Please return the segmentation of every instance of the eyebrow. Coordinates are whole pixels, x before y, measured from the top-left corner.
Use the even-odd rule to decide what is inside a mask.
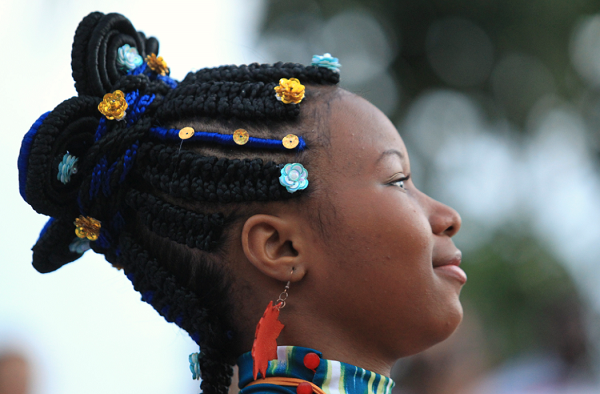
[[[404,155],[399,151],[394,149],[390,149],[385,151],[384,151],[376,161],[375,164],[377,164],[387,156],[392,155],[396,155],[402,160],[404,159]]]

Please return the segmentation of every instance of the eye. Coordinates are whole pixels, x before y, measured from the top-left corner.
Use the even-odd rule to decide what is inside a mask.
[[[390,182],[389,184],[392,185],[399,187],[404,190],[406,190],[405,183],[410,177],[410,175],[407,175],[407,176],[400,178]]]
[[[394,184],[402,188],[403,189],[405,189],[404,180],[397,180],[399,181],[395,181],[391,184]]]

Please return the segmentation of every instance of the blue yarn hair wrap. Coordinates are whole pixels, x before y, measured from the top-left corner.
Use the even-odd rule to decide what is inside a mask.
[[[306,144],[303,138],[299,136],[299,143],[294,149],[289,149],[284,146],[281,139],[266,139],[253,137],[249,137],[248,142],[241,146],[252,148],[257,148],[278,150],[291,151],[302,151],[306,148]],[[185,141],[193,141],[210,142],[225,145],[240,146],[235,143],[232,134],[222,134],[213,132],[195,131],[194,135]],[[179,135],[180,129],[168,129],[160,127],[153,127],[149,130],[151,135],[161,140],[181,141]]]
[[[18,159],[19,183],[19,191],[23,199],[27,202],[26,193],[26,183],[29,157],[32,144],[37,131],[51,111],[48,111],[39,117],[26,134],[23,139]]]

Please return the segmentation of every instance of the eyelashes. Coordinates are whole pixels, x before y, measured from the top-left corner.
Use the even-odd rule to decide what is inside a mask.
[[[406,181],[409,179],[410,179],[410,174],[400,178],[395,179],[388,183],[390,185],[396,186],[401,188],[402,190],[406,191],[405,182]],[[397,173],[399,174],[395,174],[395,176],[398,175],[403,174],[401,173]]]

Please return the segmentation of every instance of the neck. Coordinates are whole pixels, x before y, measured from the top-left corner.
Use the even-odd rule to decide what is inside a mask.
[[[328,325],[324,322],[318,322],[311,319],[310,315],[288,313],[295,307],[288,305],[285,310],[287,314],[281,313],[280,318],[285,327],[277,340],[278,346],[299,346],[320,351],[325,359],[338,361],[349,364],[389,377],[396,359],[382,356],[377,350],[378,344],[374,343],[364,335],[359,335],[351,330],[341,328],[336,330],[334,326]],[[242,345],[243,353],[248,352],[252,349],[255,331],[254,326],[251,331],[249,330],[241,334],[243,338]]]
[[[282,332],[278,340],[278,345],[289,346],[300,346],[314,349],[320,351],[325,359],[334,360],[353,365],[376,373],[384,376],[389,377],[395,360],[386,359],[374,351],[374,347],[369,343],[365,341],[357,341],[350,337],[347,330],[327,330],[325,326],[314,325],[317,329],[310,327],[302,326],[298,324],[288,323]]]

